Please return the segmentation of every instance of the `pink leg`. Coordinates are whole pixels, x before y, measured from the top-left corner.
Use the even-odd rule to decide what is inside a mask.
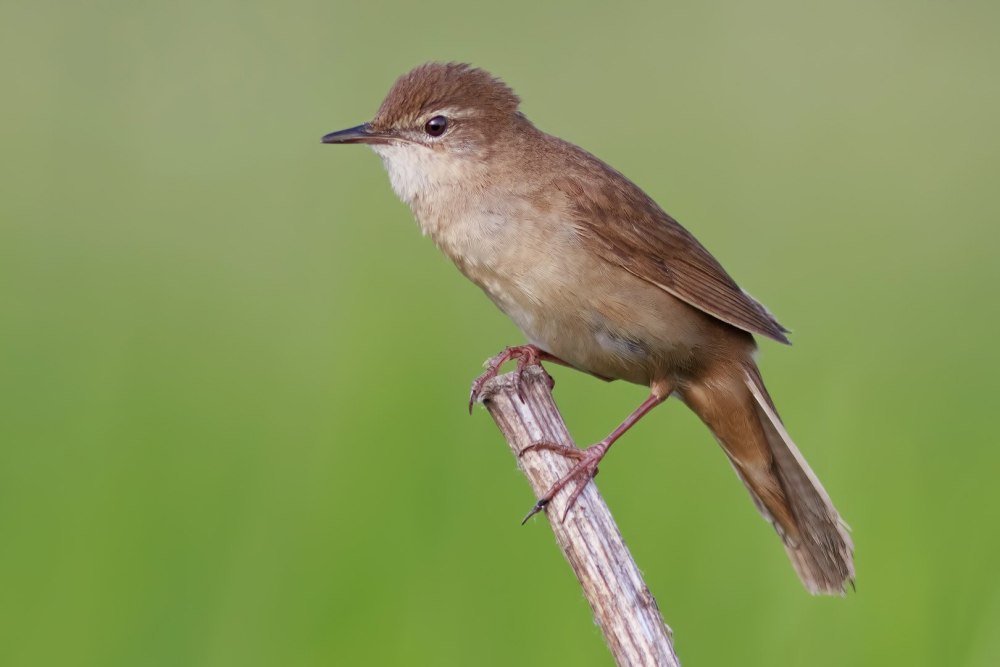
[[[587,484],[598,473],[598,465],[612,445],[637,422],[651,410],[664,401],[669,394],[662,395],[652,394],[610,434],[599,442],[583,450],[568,446],[547,442],[536,443],[525,448],[520,452],[520,457],[529,451],[546,450],[556,452],[573,459],[577,462],[570,471],[554,484],[536,504],[524,519],[522,525],[535,514],[544,509],[559,492],[572,480],[579,479],[567,504],[562,518],[564,522],[566,517]]]

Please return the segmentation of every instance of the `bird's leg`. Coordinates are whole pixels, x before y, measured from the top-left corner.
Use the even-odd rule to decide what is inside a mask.
[[[469,409],[470,413],[486,382],[495,377],[498,373],[500,367],[509,360],[517,359],[517,365],[514,377],[515,388],[523,403],[524,395],[521,380],[522,373],[527,366],[536,365],[543,369],[541,361],[549,361],[569,366],[566,362],[532,344],[519,346],[507,347],[500,353],[488,360],[486,364],[486,371],[473,382],[469,400]],[[546,372],[550,389],[554,387],[554,379]]]
[[[599,442],[585,449],[581,450],[575,447],[548,442],[541,442],[530,445],[521,450],[519,457],[530,451],[545,450],[555,452],[572,459],[576,462],[569,472],[552,485],[542,498],[540,498],[524,519],[522,525],[534,515],[544,509],[558,493],[576,478],[577,482],[567,503],[562,519],[564,522],[566,517],[587,484],[598,472],[598,465],[612,445],[648,412],[664,401],[669,393],[654,392],[610,434]]]

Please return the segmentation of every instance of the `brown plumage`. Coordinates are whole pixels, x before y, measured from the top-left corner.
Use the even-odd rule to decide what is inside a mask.
[[[504,119],[513,116],[517,111],[520,100],[511,88],[485,71],[460,63],[429,63],[415,68],[398,79],[381,105],[371,123],[373,127],[385,129],[407,125],[427,113],[433,113],[450,107],[458,109],[476,108],[482,117]]]
[[[485,71],[458,64],[427,64],[399,78],[371,123],[326,136],[326,143],[369,143],[382,158],[395,191],[411,208],[425,234],[522,329],[530,343],[495,358],[487,375],[494,374],[502,361],[515,357],[532,362],[550,358],[603,378],[620,379],[650,386],[651,396],[605,439],[585,450],[559,450],[578,464],[538,502],[535,512],[569,484],[577,495],[609,448],[632,424],[673,393],[686,403],[712,430],[762,514],[774,524],[803,583],[812,593],[841,593],[854,576],[853,547],[847,529],[823,488],[784,429],[754,363],[754,333],[787,343],[786,331],[762,305],[745,293],[697,240],[631,181],[586,151],[538,130],[518,110],[518,98],[507,86]]]
[[[742,290],[721,266],[695,238],[636,186],[619,173],[596,158],[573,146],[567,146],[567,150],[580,152],[582,159],[574,161],[579,169],[556,181],[555,187],[569,196],[574,221],[580,233],[602,259],[619,265],[634,275],[659,287],[689,304],[727,323],[751,333],[757,333],[787,344],[786,329],[759,303]],[[622,215],[607,214],[615,211],[626,212]]]

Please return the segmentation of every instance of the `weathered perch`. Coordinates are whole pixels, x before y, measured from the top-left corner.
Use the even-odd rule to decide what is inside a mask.
[[[557,542],[577,577],[593,610],[595,618],[618,665],[680,666],[672,645],[671,631],[663,621],[655,600],[645,583],[607,507],[594,483],[590,482],[563,522],[569,491],[559,493],[545,511]],[[519,452],[533,443],[547,441],[575,446],[557,409],[543,371],[536,366],[524,369],[521,382],[522,400],[514,384],[513,373],[497,377],[486,384],[480,398],[499,427],[538,498],[570,468],[571,463],[553,452],[535,450],[521,457]]]

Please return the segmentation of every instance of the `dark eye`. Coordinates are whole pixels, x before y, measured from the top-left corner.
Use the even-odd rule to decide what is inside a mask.
[[[424,129],[427,134],[434,137],[439,137],[446,131],[448,124],[447,118],[443,116],[436,116],[427,121]]]

